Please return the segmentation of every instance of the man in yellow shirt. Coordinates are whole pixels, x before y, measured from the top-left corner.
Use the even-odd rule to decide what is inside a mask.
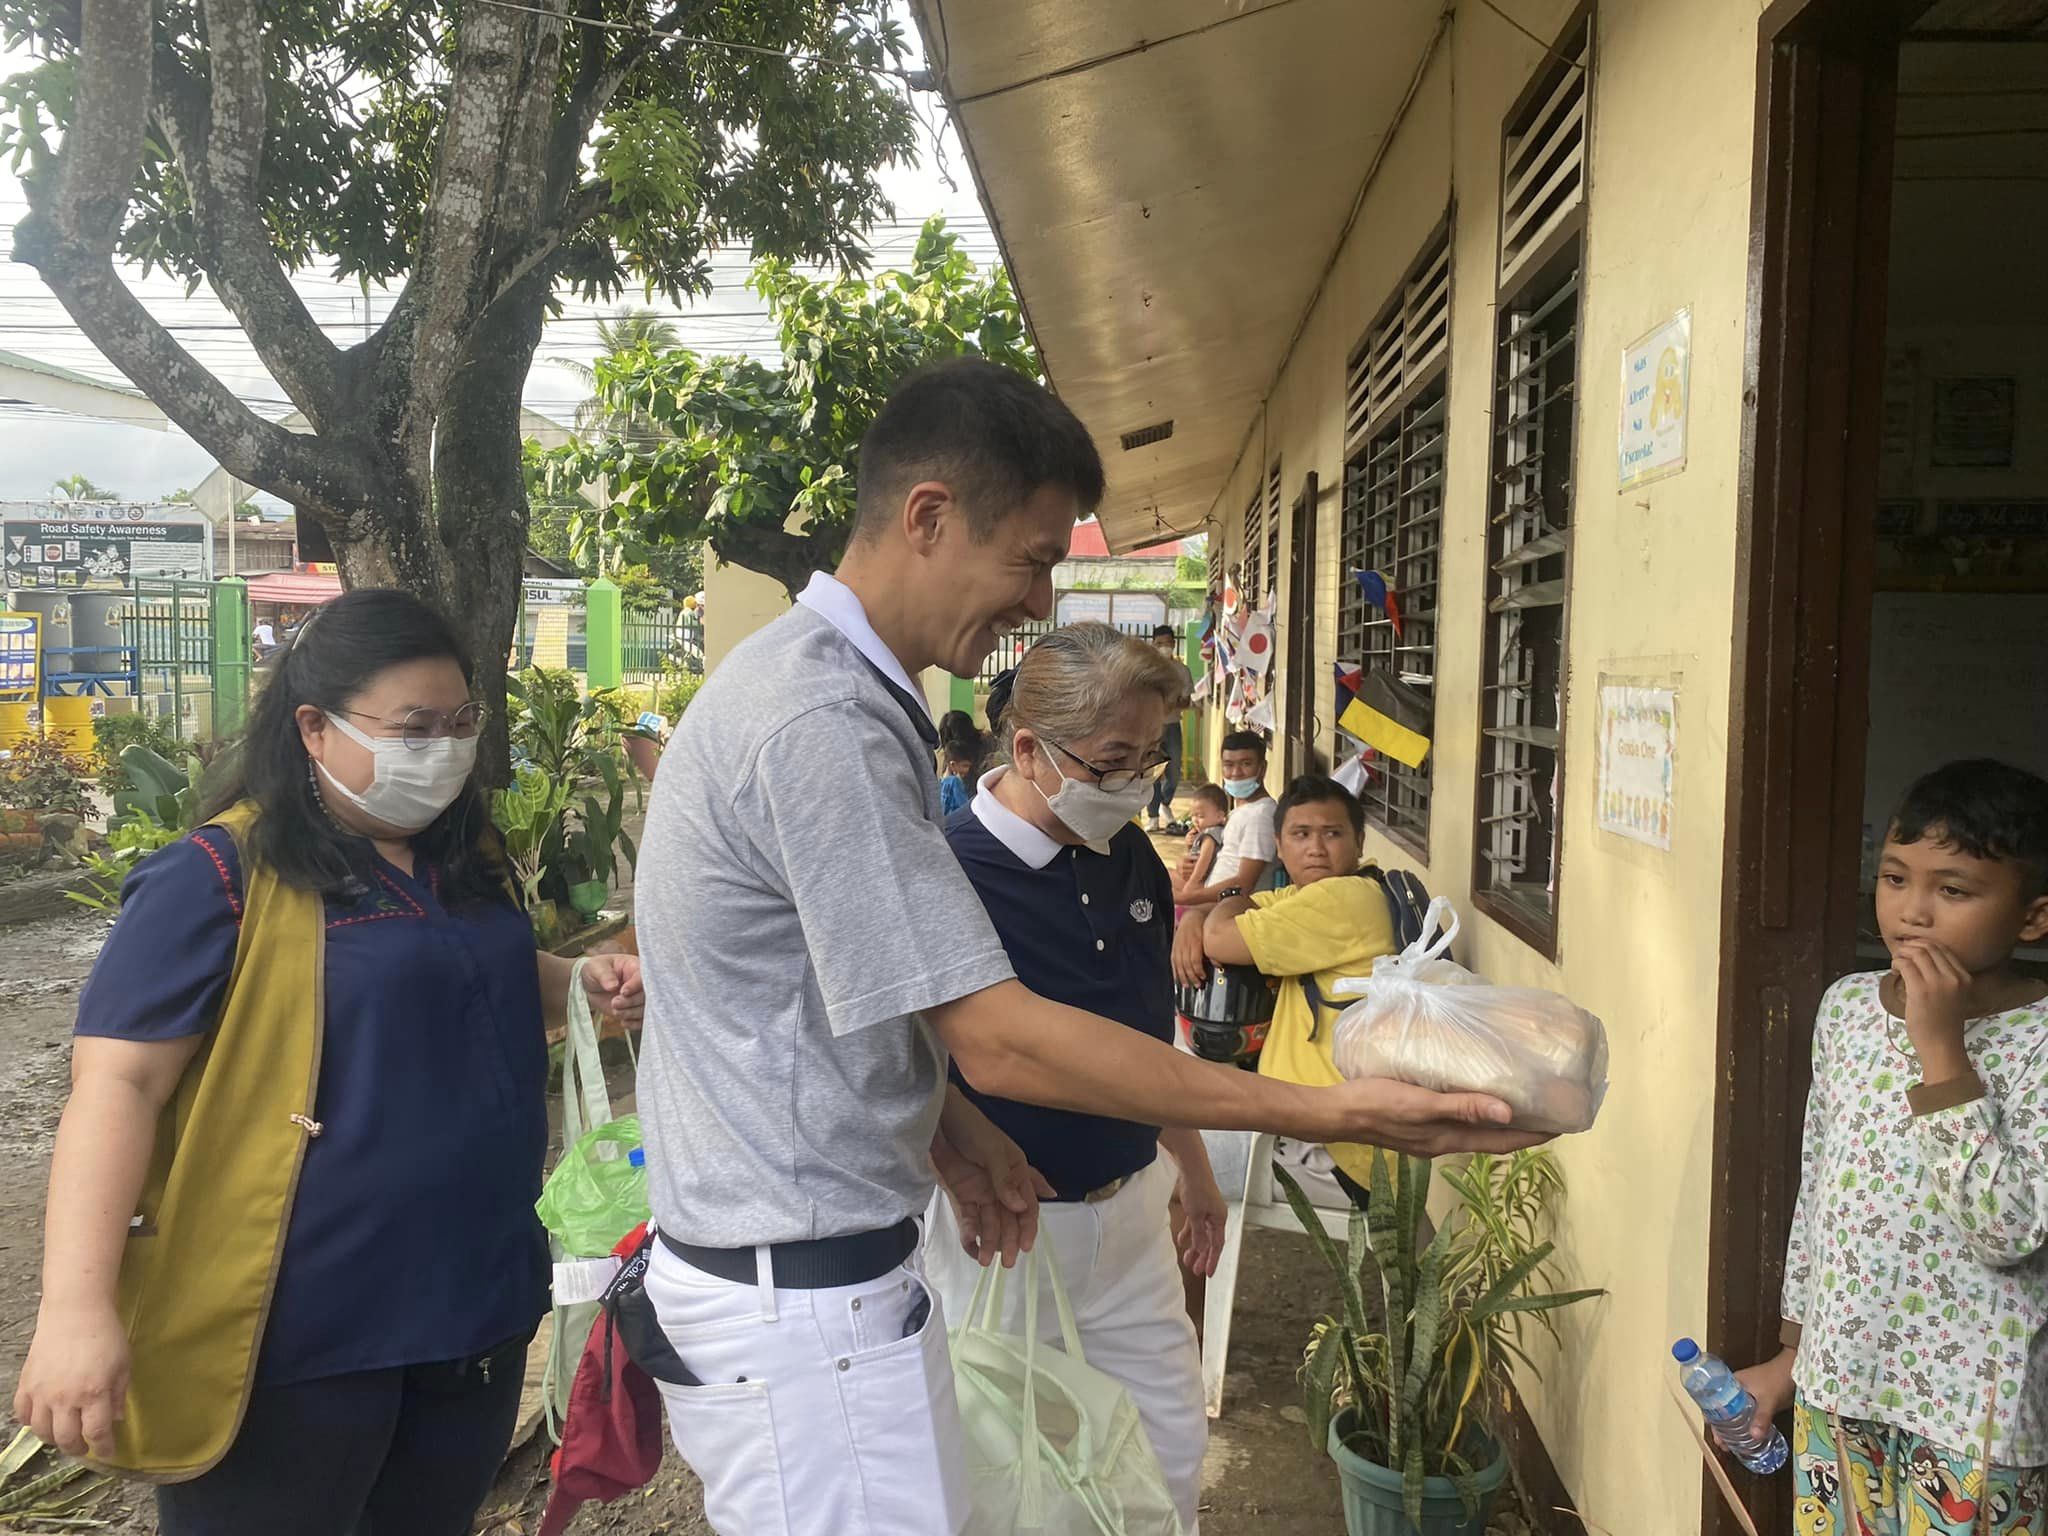
[[[1260,1074],[1310,1086],[1342,1082],[1332,1055],[1333,1025],[1345,1002],[1332,996],[1335,981],[1369,975],[1374,959],[1397,951],[1384,890],[1377,881],[1360,874],[1364,808],[1346,788],[1324,776],[1304,776],[1289,786],[1276,808],[1278,856],[1291,884],[1279,890],[1227,896],[1207,912],[1190,913],[1176,949],[1176,967],[1184,970],[1193,957],[1192,935],[1198,931],[1203,962],[1256,966],[1266,976],[1282,980],[1271,1026],[1259,1059]],[[1339,1185],[1360,1205],[1370,1188],[1374,1148],[1349,1142],[1329,1145]]]

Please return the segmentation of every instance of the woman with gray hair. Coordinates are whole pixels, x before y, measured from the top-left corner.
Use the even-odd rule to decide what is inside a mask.
[[[947,835],[1023,983],[1037,993],[1170,1043],[1173,1030],[1171,885],[1158,855],[1136,822],[1162,769],[1161,729],[1183,686],[1169,657],[1105,625],[1083,622],[1042,638],[990,695],[989,719],[1006,761],[981,779],[971,803],[948,820]],[[1071,1295],[1088,1362],[1127,1386],[1188,1532],[1195,1532],[1207,1429],[1196,1338],[1184,1305],[1176,1248],[1196,1274],[1214,1273],[1226,1211],[1199,1134],[980,1095],[954,1068],[961,1089],[1019,1146],[1056,1193],[1039,1207],[1039,1249],[1056,1263]],[[938,1195],[927,1224],[926,1263],[948,1318],[964,1319],[980,1274],[945,1194]],[[1016,1285],[1006,1296],[1007,1326],[1021,1331],[1024,1297]],[[1169,1232],[1168,1205],[1177,1190],[1184,1216],[1180,1232]],[[1058,1340],[1059,1320],[1049,1306],[1042,1313],[1046,1339]]]

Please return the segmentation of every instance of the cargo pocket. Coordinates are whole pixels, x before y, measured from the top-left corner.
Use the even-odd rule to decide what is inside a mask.
[[[837,1362],[837,1373],[862,1485],[867,1523],[860,1529],[878,1536],[955,1536],[969,1512],[964,1443],[943,1316],[936,1298],[918,1278],[906,1274],[911,1315],[923,1313],[922,1324],[913,1334],[865,1348]],[[901,1307],[876,1307],[877,1313],[901,1319],[906,1315]]]
[[[677,1448],[704,1485],[704,1514],[714,1530],[734,1536],[788,1536],[789,1526],[768,1386],[757,1381],[690,1387],[662,1384],[660,1388]]]

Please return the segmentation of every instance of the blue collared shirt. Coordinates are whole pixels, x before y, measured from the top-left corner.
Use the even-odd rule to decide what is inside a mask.
[[[1170,961],[1173,911],[1170,878],[1149,840],[1135,824],[1122,827],[1100,850],[1063,845],[1001,804],[991,791],[1007,769],[998,768],[983,778],[973,803],[947,822],[947,837],[996,929],[1020,981],[1046,998],[1103,1016],[1166,1043],[1173,1037],[1173,1000]],[[1073,1200],[1151,1165],[1157,1154],[1159,1127],[991,1097],[978,1093],[954,1068],[954,1076],[971,1099],[1018,1144],[1063,1200]]]
[[[434,870],[421,864],[412,876],[377,858],[369,886],[355,904],[326,902],[325,1025],[315,1100],[322,1133],[308,1144],[260,1355],[257,1377],[270,1385],[471,1356],[532,1330],[548,1305],[549,1261],[544,1232],[535,1213],[547,1143],[547,1055],[531,923],[509,900],[443,906]],[[241,913],[241,865],[231,836],[207,827],[145,859],[126,880],[120,914],[81,995],[77,1034],[162,1042],[207,1033],[215,1025],[234,964]]]

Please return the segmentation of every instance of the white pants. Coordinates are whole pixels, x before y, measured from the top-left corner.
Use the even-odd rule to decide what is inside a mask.
[[[1087,1362],[1124,1385],[1130,1394],[1189,1536],[1195,1536],[1208,1431],[1196,1334],[1186,1311],[1182,1280],[1167,1217],[1175,1182],[1171,1160],[1164,1155],[1106,1202],[1041,1204],[1038,1251],[1055,1259],[1073,1303]],[[927,1226],[926,1270],[956,1326],[962,1322],[982,1270],[963,1250],[950,1206],[942,1192],[934,1200]],[[1025,1296],[1020,1284],[1005,1289],[1003,1328],[1021,1333]],[[1059,1342],[1058,1313],[1041,1301],[1041,1337]]]
[[[693,1268],[657,1242],[646,1283],[649,1298],[680,1359],[705,1386],[660,1386],[677,1449],[704,1483],[706,1516],[719,1536],[958,1536],[968,1513],[964,1452],[942,1309],[919,1276],[916,1261],[862,1286],[801,1291],[730,1283]],[[905,1334],[917,1310],[929,1299],[929,1317]]]

